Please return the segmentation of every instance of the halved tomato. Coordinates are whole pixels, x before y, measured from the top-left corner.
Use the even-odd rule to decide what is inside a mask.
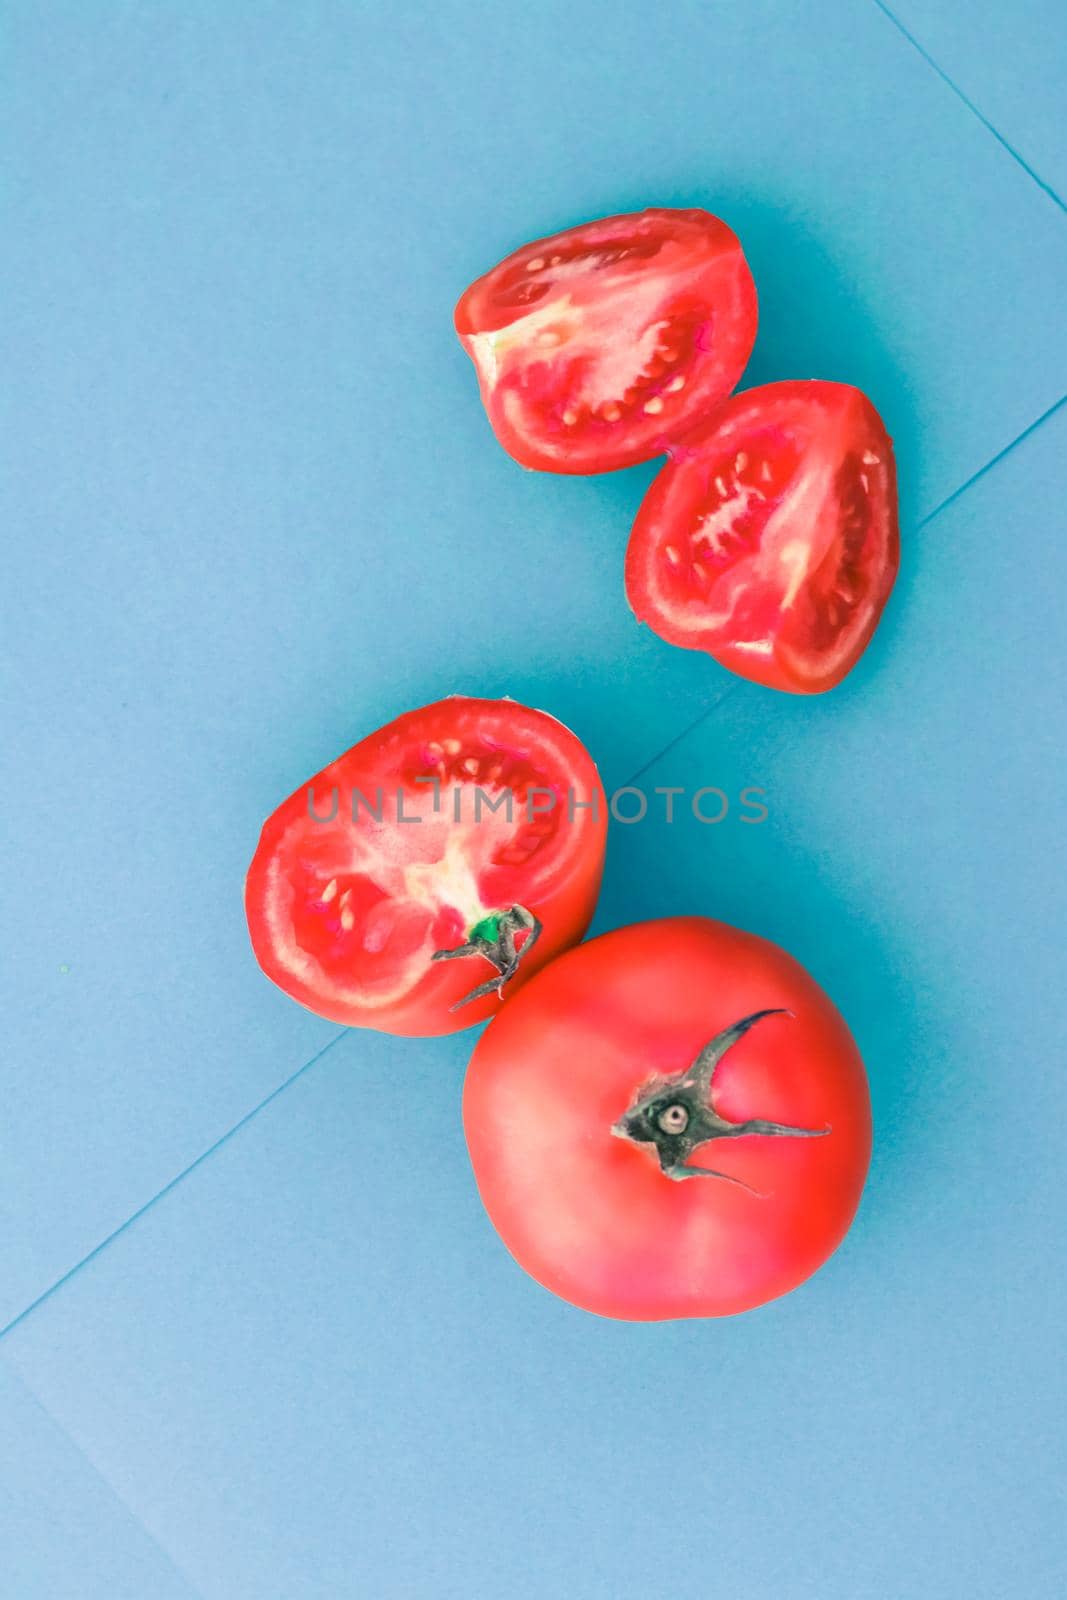
[[[244,899],[253,949],[264,972],[296,1001],[337,1022],[406,1035],[442,1035],[484,1020],[504,995],[584,933],[595,906],[603,864],[608,809],[596,767],[577,737],[551,716],[511,701],[454,696],[400,717],[356,745],[292,794],[266,822],[247,877]]]
[[[756,289],[739,241],[726,223],[702,210],[649,209],[637,214],[609,217],[533,242],[509,256],[468,288],[455,309],[455,327],[477,370],[483,401],[500,444],[524,466],[565,473],[592,473],[628,466],[660,454],[733,389],[747,362],[757,330]]]
[[[707,651],[726,667],[760,684],[797,693],[817,693],[835,686],[853,666],[871,638],[894,582],[899,559],[895,466],[890,438],[870,401],[855,387],[821,380],[774,383],[732,396],[703,428],[687,438],[654,481],[638,513],[626,556],[626,590],[634,614],[672,644]]]

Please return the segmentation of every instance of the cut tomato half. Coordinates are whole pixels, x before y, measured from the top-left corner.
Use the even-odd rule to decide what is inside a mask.
[[[550,716],[510,701],[455,696],[407,714],[367,737],[293,793],[267,820],[246,879],[245,903],[253,949],[264,972],[288,994],[315,1012],[341,1023],[409,1035],[443,1034],[484,1020],[513,988],[584,933],[594,908],[602,871],[607,815],[604,793],[593,761],[575,735]]]
[[[873,405],[858,389],[835,382],[781,382],[736,394],[698,431],[685,440],[652,484],[636,519],[626,557],[626,590],[634,614],[672,644],[708,652],[726,667],[758,683],[797,693],[817,693],[833,687],[846,675],[868,644],[893,585],[899,561],[895,468],[891,441]]]
[[[456,329],[477,370],[483,401],[500,444],[524,466],[565,473],[593,473],[627,466],[661,454],[735,387],[750,354],[757,327],[756,289],[738,239],[725,223],[703,210],[653,210],[606,218],[539,240],[513,253],[467,289],[455,310]]]

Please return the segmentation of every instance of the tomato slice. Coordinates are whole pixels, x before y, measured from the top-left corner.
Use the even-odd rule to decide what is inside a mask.
[[[524,466],[565,473],[592,473],[628,466],[660,454],[733,389],[749,357],[757,327],[756,289],[738,239],[723,221],[702,210],[649,209],[635,214],[609,217],[533,242],[509,256],[467,289],[454,312],[457,331],[477,370],[483,401],[500,444]]]
[[[298,789],[267,820],[246,880],[245,903],[253,949],[265,973],[294,999],[336,1022],[410,1035],[443,1034],[482,1021],[513,988],[584,933],[593,912],[602,870],[607,818],[605,797],[594,763],[576,736],[549,715],[510,701],[455,696],[406,714],[367,737]]]
[[[895,468],[891,441],[873,405],[858,389],[835,382],[780,382],[734,395],[700,431],[688,438],[653,482],[636,518],[627,553],[625,587],[635,615],[671,643],[708,652],[726,667],[758,683],[797,693],[816,693],[831,688],[847,674],[868,644],[893,585],[899,561]]]

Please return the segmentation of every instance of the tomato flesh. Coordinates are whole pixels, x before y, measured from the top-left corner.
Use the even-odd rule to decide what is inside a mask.
[[[810,976],[778,946],[724,924],[690,916],[634,925],[597,938],[559,958],[506,1007],[476,1045],[464,1088],[464,1125],[479,1192],[495,1227],[518,1262],[545,1287],[586,1310],[628,1320],[725,1315],[751,1308],[792,1289],[816,1270],[842,1241],[858,1205],[869,1161],[871,1134],[869,1095],[861,1058],[842,1018]],[[668,1176],[653,1144],[620,1136],[633,1109],[649,1095],[670,1098],[680,1077],[722,1031],[757,1014],[760,1019],[723,1052],[703,1093],[708,1110],[733,1132],[696,1145],[685,1166]],[[753,1120],[781,1131],[743,1131]]]
[[[246,883],[246,908],[254,952],[267,975],[308,1008],[339,1022],[408,1034],[438,1034],[469,1026],[492,1014],[500,997],[491,994],[451,1010],[494,970],[477,952],[447,961],[439,957],[478,936],[493,942],[502,916],[522,907],[540,927],[536,940],[523,917],[513,934],[519,964],[500,996],[519,986],[539,966],[582,935],[593,911],[602,868],[606,819],[605,799],[594,764],[576,737],[553,718],[515,703],[455,696],[401,717],[357,745],[290,796],[266,822]]]
[[[457,306],[455,320],[460,339],[473,360],[491,424],[504,448],[525,466],[566,473],[592,473],[630,465],[662,453],[735,387],[751,351],[757,324],[756,290],[739,242],[725,223],[701,210],[656,210],[604,219],[529,244],[513,254],[468,288]]]
[[[867,646],[891,590],[899,563],[895,469],[891,442],[874,408],[861,392],[847,385],[813,381],[772,384],[735,395],[682,444],[651,486],[634,524],[626,559],[626,591],[635,614],[671,643],[708,652],[736,673],[771,687],[799,693],[822,692],[842,680]]]

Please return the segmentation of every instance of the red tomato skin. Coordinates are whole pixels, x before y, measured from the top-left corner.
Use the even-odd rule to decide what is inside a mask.
[[[783,950],[764,939],[706,918],[684,917],[626,926],[574,949],[544,970],[483,1034],[472,1056],[464,1089],[463,1121],[479,1193],[493,1223],[515,1260],[544,1287],[590,1313],[632,1321],[731,1315],[750,1309],[795,1289],[825,1261],[845,1236],[857,1209],[869,1162],[872,1133],[868,1086],[860,1055],[843,1019],[807,972]],[[661,1172],[652,1147],[613,1137],[610,1129],[651,1075],[680,1073],[721,1029],[758,1010],[778,1005],[794,1014],[764,1018],[724,1056],[715,1073],[711,1094],[717,1112],[735,1122],[755,1116],[807,1128],[831,1126],[824,1138],[757,1136],[714,1140],[694,1151],[693,1163],[731,1174],[760,1191],[759,1197],[715,1177],[673,1181]]]
[[[819,380],[790,380],[736,393],[680,444],[647,491],[632,529],[625,564],[626,593],[633,614],[666,641],[682,648],[705,651],[727,669],[764,687],[801,695],[824,693],[839,684],[859,660],[873,636],[896,579],[900,557],[897,485],[892,442],[877,411],[863,392],[851,386]],[[711,626],[702,631],[688,627],[653,592],[650,567],[658,548],[671,542],[670,526],[712,454],[732,432],[739,446],[744,441],[746,428],[756,428],[762,416],[772,426],[775,413],[793,406],[837,412],[842,432],[862,441],[862,449],[878,463],[864,463],[878,490],[877,514],[884,519],[884,546],[877,577],[866,600],[866,618],[846,653],[823,670],[806,669],[800,655],[770,635],[766,653],[756,653],[729,637],[728,630]],[[797,537],[803,538],[807,530],[800,526]]]
[[[595,765],[577,736],[552,716],[507,699],[497,700],[455,695],[403,715],[369,735],[296,789],[267,819],[245,881],[244,900],[252,949],[265,975],[308,1010],[341,1024],[410,1037],[440,1036],[460,1031],[491,1018],[538,969],[582,937],[595,911],[603,868],[608,815],[606,797]],[[579,799],[596,798],[596,814],[575,808],[576,822],[568,825],[566,868],[531,893],[528,907],[543,922],[541,937],[506,985],[501,999],[491,995],[452,1011],[449,1007],[493,973],[488,963],[476,957],[427,964],[409,991],[384,1005],[328,996],[298,973],[271,931],[271,866],[282,843],[307,816],[308,790],[327,798],[335,785],[346,795],[354,785],[371,797],[385,752],[445,730],[456,731],[480,719],[503,729],[522,744],[553,752],[560,762],[559,780],[572,786]],[[458,931],[448,943],[458,943],[464,935]]]
[[[704,210],[649,208],[642,212],[603,218],[526,244],[469,286],[455,307],[456,332],[476,368],[483,403],[497,440],[514,459],[527,468],[566,474],[591,474],[627,467],[663,454],[736,386],[751,353],[758,322],[757,290],[739,240],[726,223]],[[554,376],[563,362],[578,372],[606,349],[626,353],[627,285],[638,288],[655,276],[663,280],[659,311],[676,315],[686,349],[683,387],[671,388],[672,370],[654,368],[658,352],[652,351],[651,387],[639,387],[648,368],[634,357],[632,399],[618,394],[621,415],[608,420],[603,403],[582,415],[577,426],[567,426],[566,380]],[[560,292],[554,303],[566,304],[556,325],[574,330],[555,351],[546,351],[518,331],[526,307],[501,308],[498,295],[533,259],[545,262],[542,280],[551,281],[553,255],[605,249],[625,237],[641,251],[662,240],[662,249],[649,265],[626,267],[615,301],[598,306],[588,279]],[[632,338],[644,335],[654,319],[646,306]],[[559,402],[544,410],[546,394]],[[584,327],[588,341],[583,356],[581,335]],[[666,344],[680,343],[667,329]]]

